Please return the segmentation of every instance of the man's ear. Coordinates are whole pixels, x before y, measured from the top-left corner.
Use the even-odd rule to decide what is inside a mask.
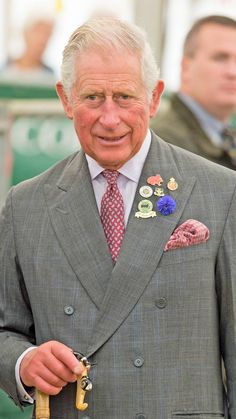
[[[163,80],[159,80],[154,89],[152,93],[152,97],[150,105],[150,117],[152,117],[156,114],[158,107],[160,103],[160,99],[164,89],[164,82]]]
[[[66,114],[69,119],[73,119],[73,114],[72,107],[68,98],[64,91],[64,89],[62,84],[60,81],[56,83],[56,90],[59,97],[63,106],[64,110]]]
[[[193,58],[191,57],[184,56],[181,61],[181,83],[185,83],[186,80],[187,82],[190,76],[191,78],[191,71],[192,67],[191,65],[193,61]]]

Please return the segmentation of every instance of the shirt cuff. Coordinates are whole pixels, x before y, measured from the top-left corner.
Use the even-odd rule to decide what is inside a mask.
[[[21,380],[19,371],[20,369],[20,364],[24,356],[29,352],[34,349],[35,349],[35,346],[34,346],[27,349],[21,354],[16,363],[15,368],[15,374],[17,390],[19,397],[21,402],[32,404],[34,403],[34,398],[35,390],[36,389],[32,388],[32,392],[31,390],[30,393],[27,392]]]

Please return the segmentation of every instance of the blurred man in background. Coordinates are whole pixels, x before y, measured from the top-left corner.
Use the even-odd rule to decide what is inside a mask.
[[[47,84],[51,84],[55,83],[55,80],[52,68],[45,64],[44,59],[44,54],[52,35],[55,24],[54,16],[41,12],[42,13],[34,12],[29,14],[26,19],[23,30],[24,48],[23,54],[15,59],[9,59],[6,65],[5,65],[0,73],[0,79],[4,81],[15,81],[19,83]]]
[[[196,21],[185,38],[181,70],[181,81],[180,90],[170,98],[170,106],[153,120],[151,125],[155,132],[167,141],[184,148],[225,166],[236,169],[236,135],[229,127],[232,116],[236,107],[236,20],[227,17],[211,15]]]

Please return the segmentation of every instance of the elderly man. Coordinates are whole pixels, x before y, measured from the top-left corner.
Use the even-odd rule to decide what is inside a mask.
[[[230,124],[233,114],[236,110],[236,21],[228,17],[220,16],[207,16],[195,22],[185,38],[181,70],[181,83],[179,92],[172,95],[167,110],[162,112],[153,120],[151,125],[155,132],[170,143],[177,145],[220,164],[224,165],[232,169],[236,170],[236,131],[231,131]]]
[[[14,187],[10,192],[0,218],[0,317],[1,333],[0,349],[1,387],[20,405],[34,401],[34,395],[50,395],[51,418],[57,419],[192,418],[207,419],[228,417],[236,419],[236,326],[236,274],[235,265],[236,243],[236,174],[232,171],[166,143],[148,130],[149,118],[156,113],[163,87],[149,46],[140,28],[112,17],[97,17],[88,21],[73,33],[64,51],[61,80],[56,86],[67,116],[73,121],[82,149],[39,176]],[[93,389],[89,392],[84,391],[92,385],[87,379],[88,362]],[[222,361],[225,365],[227,393],[222,376]],[[79,403],[75,406],[77,376]]]

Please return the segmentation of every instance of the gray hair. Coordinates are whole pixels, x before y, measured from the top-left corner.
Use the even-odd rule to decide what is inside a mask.
[[[97,49],[106,51],[109,49],[123,50],[126,49],[130,54],[135,54],[140,57],[141,73],[143,81],[147,91],[147,98],[151,100],[153,90],[159,78],[159,71],[153,53],[145,35],[144,31],[135,25],[123,21],[118,18],[110,16],[98,16],[91,18],[81,26],[76,29],[72,34],[63,52],[63,58],[61,68],[61,74],[64,91],[69,99],[71,95],[71,90],[75,80],[75,63],[77,56],[87,50],[92,49],[96,51]]]

